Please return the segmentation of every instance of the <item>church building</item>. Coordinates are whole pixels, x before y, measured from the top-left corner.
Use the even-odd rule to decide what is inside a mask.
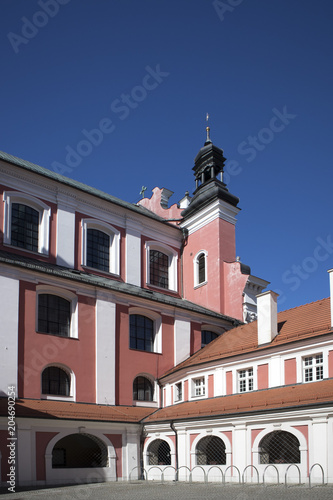
[[[0,487],[7,487],[12,473],[18,487],[137,479],[245,482],[333,482],[333,293],[333,269],[329,273],[332,297],[282,312],[277,312],[277,293],[265,290],[270,282],[251,274],[251,269],[236,257],[235,233],[239,199],[229,191],[223,179],[224,152],[212,143],[208,126],[206,141],[194,160],[195,189],[192,196],[187,192],[179,203],[169,206],[170,190],[156,187],[151,196],[133,204],[19,158],[0,152],[0,288],[1,292],[0,309]]]

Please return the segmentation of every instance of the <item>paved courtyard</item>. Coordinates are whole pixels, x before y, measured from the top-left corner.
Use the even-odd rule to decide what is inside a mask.
[[[83,485],[52,488],[27,491],[18,491],[14,493],[8,493],[5,489],[1,489],[1,499],[9,498],[13,500],[53,500],[57,498],[63,500],[166,500],[170,499],[181,500],[283,500],[333,500],[333,486],[317,486],[310,489],[306,486],[295,486],[287,488],[283,486],[244,486],[195,483],[175,483],[163,484],[155,482],[137,482],[127,483],[117,482],[110,483]]]

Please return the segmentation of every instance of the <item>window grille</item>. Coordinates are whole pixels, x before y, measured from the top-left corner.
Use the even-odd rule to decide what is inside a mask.
[[[38,241],[39,219],[39,212],[29,206],[18,203],[12,203],[11,208],[11,244],[17,247],[36,252],[38,252]]]
[[[201,346],[203,347],[208,344],[213,340],[218,337],[218,334],[214,332],[206,330],[202,330],[201,335]]]
[[[70,378],[68,374],[62,369],[58,367],[52,366],[43,370],[42,377],[42,393],[46,395],[65,396],[70,396]]]
[[[70,301],[58,296],[50,294],[38,294],[38,331],[40,332],[58,335],[66,337],[70,335],[71,306]]]
[[[148,455],[148,465],[171,465],[171,452],[169,444],[165,441],[160,439],[155,439],[149,446],[147,451]]]
[[[102,231],[95,229],[87,229],[87,258],[86,265],[93,268],[103,271],[109,272],[110,268],[110,236]]]
[[[249,369],[241,370],[238,372],[238,376],[239,392],[243,392],[252,391],[254,386],[253,385],[253,369],[251,368]]]
[[[284,431],[273,431],[264,437],[259,444],[259,450],[260,462],[261,464],[300,463],[300,454],[299,447],[300,445],[298,439],[291,433]]]
[[[139,376],[134,380],[133,385],[133,400],[136,401],[153,401],[153,386],[151,382],[145,377]]]
[[[193,380],[194,388],[194,396],[196,397],[205,395],[205,379],[206,378],[202,377]]]
[[[303,371],[304,375],[303,378],[304,382],[310,382],[324,379],[323,378],[323,354],[319,354],[313,356],[305,357],[303,360]]]
[[[196,465],[226,465],[226,458],[225,445],[224,441],[220,438],[216,436],[206,436],[199,441],[196,447]]]
[[[154,347],[154,323],[151,319],[141,315],[132,314],[134,315],[130,315],[130,348],[152,352]]]
[[[54,447],[52,453],[52,468],[83,468],[108,467],[108,455],[107,448],[103,442],[95,436],[84,434],[71,434],[59,440]]]
[[[155,250],[150,250],[149,254],[150,262],[149,264],[150,268],[149,267],[150,284],[164,288],[169,288],[169,282],[168,278],[169,272],[169,260],[168,255],[162,253],[162,252]]]

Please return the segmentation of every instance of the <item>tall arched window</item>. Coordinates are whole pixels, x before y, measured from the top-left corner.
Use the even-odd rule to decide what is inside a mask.
[[[216,436],[206,436],[199,441],[196,447],[196,461],[197,465],[225,465],[226,463],[225,443],[222,439]]]
[[[71,434],[59,440],[55,445],[52,451],[52,468],[83,468],[108,467],[108,455],[107,448],[103,442],[98,438],[94,436],[86,434]]]
[[[300,463],[300,453],[299,448],[300,444],[295,435],[285,431],[278,430],[270,433],[263,437],[259,445],[260,464]]]
[[[149,318],[145,316],[137,314],[131,314],[130,317],[130,348],[135,349],[153,352],[154,348],[154,322]]]
[[[150,381],[150,380],[145,377],[141,376],[137,377],[136,377],[133,383],[133,400],[136,401],[153,401],[153,385]]]
[[[196,255],[193,260],[194,266],[194,285],[195,287],[203,284],[206,283],[207,279],[207,252],[203,250],[200,250]]]
[[[152,441],[149,446],[147,451],[148,455],[148,465],[171,465],[171,452],[169,444],[165,440],[157,439]]]
[[[70,396],[70,377],[65,370],[59,367],[55,366],[50,366],[45,368],[42,374],[42,393],[46,395],[61,396]]]

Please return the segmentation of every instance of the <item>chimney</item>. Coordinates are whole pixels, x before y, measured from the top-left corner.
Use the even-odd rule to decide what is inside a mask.
[[[277,302],[278,294],[272,291],[267,291],[256,296],[257,298],[257,318],[258,340],[258,345],[261,345],[269,343],[274,339],[278,332],[277,329]]]
[[[331,320],[331,328],[333,328],[333,269],[329,270],[328,271],[330,279],[330,302]]]

